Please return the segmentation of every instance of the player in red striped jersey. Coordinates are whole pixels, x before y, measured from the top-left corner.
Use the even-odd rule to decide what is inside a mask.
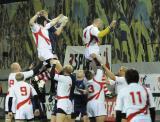
[[[15,99],[16,101],[16,111],[15,118],[16,122],[22,122],[26,120],[31,121],[33,120],[34,116],[33,112],[33,108],[31,100],[31,97],[34,97],[36,111],[35,109],[35,115],[38,115],[39,114],[39,110],[37,108],[39,107],[38,104],[37,92],[35,90],[31,85],[25,82],[25,78],[23,73],[19,72],[20,73],[16,73],[15,78],[17,81],[14,85],[10,90],[10,92],[8,106],[9,109],[8,116],[12,116],[12,109],[11,111],[12,105],[12,100]]]
[[[83,40],[85,47],[86,45],[85,54],[85,58],[91,61],[93,60],[97,63],[100,63],[101,62],[101,58],[99,52],[99,46],[101,42],[100,39],[107,35],[110,31],[110,30],[115,28],[116,24],[116,22],[114,19],[108,27],[101,31],[99,31],[99,28],[102,28],[103,26],[102,20],[100,18],[96,18],[98,19],[95,19],[91,25],[86,27],[83,31]],[[88,69],[88,66],[87,67]]]
[[[116,122],[121,122],[122,116],[122,112],[125,111],[127,118],[127,122],[155,122],[155,107],[152,94],[150,90],[150,89],[147,88],[139,84],[138,85],[139,79],[139,72],[134,69],[128,69],[125,74],[125,78],[128,84],[128,86],[124,87],[120,92],[118,95],[116,102],[116,108],[115,106],[116,114]]]
[[[105,117],[107,114],[107,112],[105,108],[105,90],[107,89],[104,89],[104,85],[107,83],[103,81],[103,77],[104,73],[103,68],[105,71],[105,68],[106,66],[102,64],[103,69],[99,68],[98,68],[96,73],[95,75],[90,71],[86,71],[85,74],[86,80],[87,78],[86,86],[88,90],[88,96],[87,111],[88,117],[89,115],[90,122],[104,122]]]
[[[11,73],[9,74],[8,83],[8,91],[5,101],[5,111],[8,116],[8,102],[10,94],[10,91],[11,87],[15,86],[13,85],[18,81],[15,79],[16,73],[21,72],[21,66],[20,67],[19,63],[15,62],[11,64]],[[32,70],[24,72],[22,72],[24,75],[24,77],[25,79],[31,77],[38,71],[39,67],[37,67]],[[13,103],[12,112],[15,113],[15,106],[14,105],[15,103],[13,98],[13,102],[12,105]],[[12,117],[10,117],[6,116],[6,121],[11,121]]]

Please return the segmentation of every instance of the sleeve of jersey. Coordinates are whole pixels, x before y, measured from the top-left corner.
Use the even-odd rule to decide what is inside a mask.
[[[103,38],[105,36],[110,32],[110,28],[108,26],[107,28],[99,32],[98,35],[99,38]]]
[[[32,77],[34,73],[33,70],[29,70],[31,71],[23,72],[25,80],[26,79]]]
[[[15,98],[14,90],[14,86],[10,88],[9,91],[9,97],[14,97]]]
[[[100,32],[97,27],[92,27],[90,31],[91,35],[97,37],[98,37],[99,32]]]
[[[123,109],[123,103],[124,105],[123,100],[123,92],[121,92],[124,90],[121,90],[121,91],[118,95],[116,100],[116,104],[115,109],[117,111],[122,111]]]
[[[150,89],[147,89],[149,97],[150,107],[150,108],[154,108],[155,106],[155,105],[154,101],[153,96]]]
[[[59,82],[64,82],[65,80],[65,76],[57,74],[56,73],[54,79],[58,81]]]
[[[119,82],[124,83],[125,82],[125,78],[124,77],[120,77],[116,76],[116,78],[115,82]]]
[[[95,78],[97,81],[102,81],[103,73],[104,72],[100,69],[97,69],[96,75]]]
[[[111,85],[115,85],[116,81],[112,80],[109,80],[110,84]]]
[[[47,30],[51,28],[52,27],[50,23],[48,23],[45,25],[45,29],[47,29]]]
[[[31,25],[31,31],[35,33],[39,31],[40,27],[38,24],[34,23],[32,27]]]

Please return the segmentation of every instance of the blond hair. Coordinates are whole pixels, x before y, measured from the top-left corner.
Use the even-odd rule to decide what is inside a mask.
[[[17,73],[15,77],[17,81],[23,81],[24,79],[24,74],[20,72],[18,73]]]
[[[17,72],[21,70],[21,68],[19,64],[20,63],[15,62],[11,64],[11,72]]]
[[[65,73],[70,74],[73,72],[73,67],[70,65],[65,65],[63,69]]]

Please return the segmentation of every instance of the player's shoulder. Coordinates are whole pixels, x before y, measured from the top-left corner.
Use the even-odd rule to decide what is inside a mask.
[[[115,81],[126,81],[125,78],[126,77],[118,76],[114,76],[116,77]]]
[[[118,94],[124,95],[129,92],[130,89],[129,86],[126,86],[121,89],[120,90]]]
[[[93,79],[89,80],[84,83],[87,85],[93,84],[94,83]]]
[[[9,75],[9,79],[11,77],[15,77],[16,73],[10,73]]]
[[[85,30],[89,29],[94,26],[92,25],[90,25],[86,27],[83,29]]]

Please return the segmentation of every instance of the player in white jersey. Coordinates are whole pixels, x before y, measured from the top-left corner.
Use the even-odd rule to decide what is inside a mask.
[[[122,89],[128,85],[125,79],[125,73],[127,70],[127,68],[123,66],[121,66],[118,71],[118,75],[117,73],[118,76],[114,75],[114,73],[112,73],[107,67],[103,67],[106,69],[106,74],[111,80],[109,82],[110,85],[114,85],[115,87],[115,93],[118,94],[121,90]],[[123,122],[127,121],[126,120],[126,117],[125,110],[123,110]]]
[[[56,122],[71,122],[71,114],[73,110],[73,106],[71,100],[69,98],[72,84],[72,80],[70,76],[73,70],[72,66],[70,65],[66,65],[65,67],[64,65],[63,71],[63,75],[55,74],[55,71],[52,67],[52,73],[51,78],[54,78],[57,82],[58,80],[57,91],[57,105],[56,118]],[[58,62],[59,61],[55,62],[56,66],[56,70],[57,69],[59,73],[61,69],[58,67],[62,67],[57,65],[62,65]],[[55,65],[54,66],[55,68]]]
[[[155,107],[152,94],[150,90],[143,86],[139,84],[138,85],[139,79],[139,73],[134,69],[130,69],[126,71],[125,78],[127,82],[129,85],[122,89],[118,95],[116,103],[116,108],[115,106],[116,114],[116,122],[121,122],[122,116],[121,117],[123,109],[125,109],[126,114],[128,122],[155,122]]]
[[[103,76],[104,73],[102,69],[97,69],[96,75],[94,77],[93,75],[90,71],[86,71],[85,74],[85,76],[87,80],[86,84],[88,91],[88,98],[87,109],[87,113],[89,117],[91,122],[95,122],[96,119],[96,122],[104,122],[105,116],[106,114],[107,116],[107,112],[105,108],[105,97],[104,86],[106,83],[107,82],[102,82]],[[103,69],[105,66],[106,65],[102,65]]]
[[[102,28],[102,20],[98,18],[99,19],[96,19],[94,20],[92,25],[86,27],[83,31],[83,40],[85,47],[86,45],[85,54],[85,58],[89,60],[90,60],[94,59],[96,62],[97,64],[97,61],[101,62],[101,60],[99,52],[99,48],[100,40],[98,40],[102,38],[109,33],[112,28],[115,28],[116,24],[116,22],[114,19],[111,23],[107,28],[101,31],[99,31],[99,28]]]
[[[12,114],[12,109],[11,111],[12,105],[12,100],[15,99],[16,101],[16,111],[15,118],[16,122],[22,122],[26,120],[30,121],[34,118],[32,102],[31,101],[31,97],[37,97],[34,99],[36,103],[35,106],[36,110],[35,111],[36,114],[39,114],[38,105],[37,94],[34,88],[29,84],[25,82],[25,78],[23,73],[19,72],[18,74],[17,72],[15,78],[17,81],[14,85],[10,90],[9,100],[8,104],[9,110],[8,115],[11,116]]]
[[[48,30],[53,26],[59,21],[60,21],[61,18],[64,17],[62,14],[57,17],[57,18],[50,20],[49,24],[48,22],[47,24],[48,20],[48,13],[46,11],[42,10],[38,12],[37,11],[36,15],[31,18],[29,23],[31,27],[31,31],[32,31],[35,43],[37,48],[38,54],[39,59],[42,61],[47,61],[47,63],[51,64],[51,60],[58,57],[55,55],[53,55],[52,50],[51,42],[49,38],[49,32]],[[68,17],[67,19],[66,23],[68,21]]]
[[[5,101],[5,109],[6,115],[8,115],[8,103],[10,92],[10,88],[14,86],[14,85],[17,81],[15,78],[15,76],[17,72],[21,72],[21,66],[16,62],[15,62],[11,64],[11,73],[9,74],[8,83],[8,91]],[[29,70],[31,71],[22,72],[24,75],[25,79],[30,77],[33,76],[34,72],[33,70]],[[12,112],[15,113],[15,108],[14,103],[15,105],[14,99],[13,101]],[[13,119],[8,117],[9,116],[6,116],[6,121],[12,121],[9,119]]]
[[[117,77],[115,74],[114,76],[114,72],[113,74],[107,67],[106,70],[106,75],[111,79],[109,83],[111,85],[115,85],[115,91],[117,95],[120,91],[122,89],[126,86],[128,85],[125,79],[125,73],[127,70],[127,68],[123,66],[121,66],[118,71]]]

